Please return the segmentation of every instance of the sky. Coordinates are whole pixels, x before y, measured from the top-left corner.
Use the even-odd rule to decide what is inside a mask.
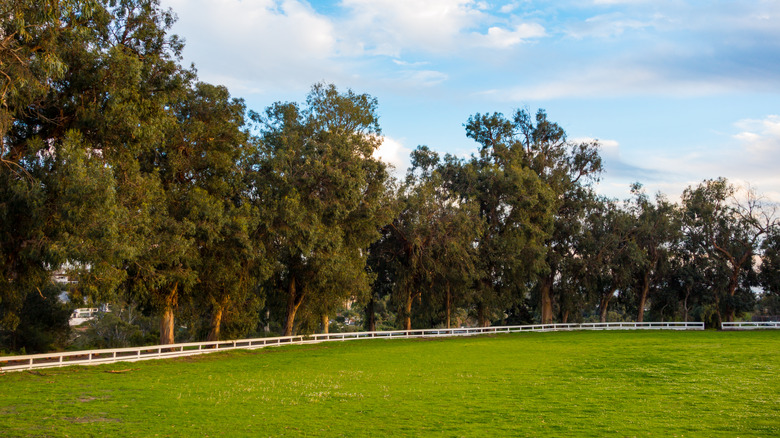
[[[737,185],[748,185],[770,200],[780,201],[780,1],[593,0],[589,1],[367,0],[161,0],[179,16],[172,31],[186,40],[183,63],[195,65],[201,80],[227,86],[233,96],[243,98],[250,109],[261,111],[276,101],[303,101],[313,83],[324,82],[377,97],[384,142],[380,155],[402,174],[408,165],[408,153],[419,145],[466,158],[478,148],[465,134],[464,123],[475,113],[500,112],[508,116],[518,109],[543,110],[566,131],[570,141],[599,139],[606,169],[596,190],[617,199],[627,199],[631,182],[640,181],[650,195],[661,192],[675,200],[685,188],[710,178],[725,177]]]

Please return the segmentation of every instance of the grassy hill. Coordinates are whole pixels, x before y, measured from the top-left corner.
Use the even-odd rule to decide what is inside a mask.
[[[669,332],[664,331],[535,333],[427,340],[364,340],[213,354],[200,357],[13,373],[0,376],[0,431],[3,436],[335,436],[396,436],[400,435],[483,436],[776,436],[780,435],[780,331],[736,332]]]

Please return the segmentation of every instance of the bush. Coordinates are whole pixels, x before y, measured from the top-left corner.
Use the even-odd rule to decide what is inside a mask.
[[[39,292],[37,290],[27,294],[20,315],[20,323],[13,332],[0,332],[0,349],[12,352],[27,354],[40,353],[64,349],[67,344],[70,328],[68,323],[71,310],[67,304],[60,301],[58,297],[61,292],[58,286],[52,285]]]
[[[98,314],[95,318],[85,323],[77,329],[79,333],[72,343],[71,347],[78,350],[87,349],[119,348],[133,346],[153,345],[158,343],[159,339],[158,322],[157,318],[141,315],[134,306],[124,307],[118,307],[114,312],[110,312]]]

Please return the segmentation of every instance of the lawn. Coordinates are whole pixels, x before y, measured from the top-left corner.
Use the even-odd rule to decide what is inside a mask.
[[[0,374],[0,436],[407,436],[430,435],[453,436],[780,436],[780,331],[718,332],[625,331],[534,333],[426,340],[365,340],[220,353],[188,358]]]

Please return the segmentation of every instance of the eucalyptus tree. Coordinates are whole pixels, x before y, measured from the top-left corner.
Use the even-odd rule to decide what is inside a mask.
[[[767,207],[752,191],[748,191],[743,199],[737,198],[735,188],[723,178],[715,180],[706,180],[697,186],[687,188],[682,195],[683,209],[683,225],[686,237],[690,242],[690,250],[707,256],[718,271],[718,275],[712,275],[708,277],[712,283],[717,315],[718,327],[722,321],[733,321],[738,314],[751,308],[755,298],[751,288],[756,282],[754,267],[754,257],[759,251],[762,239],[776,226],[777,220],[772,209]],[[719,284],[714,282],[721,278],[726,279]]]
[[[11,172],[20,182],[32,177],[37,193],[25,193],[26,202],[36,204],[34,215],[49,218],[37,221],[38,248],[45,257],[27,266],[39,266],[38,279],[65,261],[78,276],[78,286],[71,290],[72,297],[106,300],[123,280],[131,298],[162,314],[161,343],[173,342],[175,304],[203,277],[204,253],[232,227],[240,229],[242,214],[235,195],[242,184],[232,180],[242,142],[243,104],[229,101],[223,89],[195,83],[195,73],[180,66],[182,42],[169,32],[174,20],[173,12],[162,9],[157,1],[132,0],[45,2],[42,12],[30,12],[27,1],[10,13],[23,24],[27,18],[50,20],[39,28],[22,26],[31,36],[24,36],[21,30],[4,30],[2,35],[18,34],[13,54],[30,53],[27,69],[15,66],[12,73],[21,75],[28,87],[5,87],[4,116],[15,115],[3,138],[4,154],[37,168]],[[38,33],[43,41],[35,50],[22,50],[20,44],[35,44]],[[27,103],[11,112],[11,104],[27,97]],[[209,279],[220,278],[212,268]],[[242,263],[225,263],[220,269]]]
[[[255,234],[257,239],[265,240],[277,264],[271,284],[286,300],[284,333],[288,335],[294,331],[296,313],[303,303],[314,296],[320,304],[338,302],[350,296],[360,296],[368,291],[371,279],[365,269],[368,246],[379,237],[378,229],[390,219],[385,185],[389,177],[384,163],[372,156],[382,141],[378,120],[376,99],[366,94],[357,94],[350,90],[342,94],[332,85],[317,84],[313,87],[303,106],[293,103],[277,103],[266,109],[263,115],[254,113],[253,118],[259,124],[261,144],[252,183],[253,201],[262,211],[264,216]]]
[[[98,1],[70,0],[51,1],[19,0],[7,0],[0,3],[0,74],[0,131],[5,135],[10,129],[17,128],[23,116],[41,115],[48,95],[52,92],[56,82],[66,76],[69,67],[63,58],[63,52],[68,49],[66,43],[74,38],[89,39],[94,37],[95,24],[93,18],[101,15],[102,9]],[[15,168],[13,161],[7,161],[10,157],[2,157],[3,163]]]
[[[412,166],[407,174],[406,180],[399,190],[400,213],[386,228],[386,235],[374,249],[384,259],[385,267],[391,274],[384,276],[392,281],[392,292],[399,307],[399,313],[403,318],[402,327],[407,330],[411,329],[414,303],[418,301],[428,303],[428,321],[434,323],[436,319],[433,315],[443,310],[445,323],[448,327],[455,295],[472,286],[476,271],[476,255],[475,244],[480,235],[483,224],[474,201],[461,199],[444,184],[438,154],[421,145],[411,155]]]
[[[589,211],[587,218],[584,232],[585,236],[577,250],[578,256],[582,258],[585,265],[583,278],[589,293],[596,301],[601,322],[606,322],[609,305],[618,293],[624,293],[632,281],[633,266],[640,255],[633,236],[633,218],[628,212],[620,208],[612,201],[604,199],[602,202],[595,204],[595,208]]]
[[[759,276],[759,283],[763,291],[762,301],[767,304],[766,310],[775,315],[780,314],[780,227],[774,226],[768,233],[762,244],[762,258]]]
[[[168,33],[175,19],[172,12],[161,9],[156,1],[125,1],[117,3],[107,25],[106,35],[108,56],[89,82],[106,85],[106,89],[96,88],[91,91],[97,98],[90,110],[98,124],[95,130],[95,142],[103,142],[105,155],[110,161],[126,217],[121,223],[130,251],[123,258],[128,299],[141,303],[160,315],[160,344],[173,343],[175,338],[174,316],[179,302],[188,297],[197,281],[200,259],[197,237],[211,226],[209,212],[216,202],[205,184],[212,183],[205,178],[210,172],[219,173],[218,150],[225,142],[224,138],[211,139],[205,134],[198,106],[204,106],[206,87],[195,85],[195,72],[180,67],[182,44],[176,36]]]
[[[443,235],[433,250],[434,257],[437,261],[431,297],[435,298],[435,303],[443,307],[443,323],[446,328],[451,328],[453,311],[457,308],[464,308],[474,301],[474,281],[478,274],[477,243],[484,223],[479,220],[478,210],[475,204],[460,203],[445,210],[439,225],[442,229]]]
[[[518,110],[510,120],[499,114],[473,116],[466,125],[467,135],[481,144],[480,158],[471,160],[473,192],[480,200],[483,213],[488,220],[492,236],[485,236],[484,242],[499,242],[500,229],[525,229],[527,233],[508,233],[521,240],[507,243],[518,250],[523,266],[513,266],[494,258],[485,268],[493,274],[498,283],[504,283],[509,277],[499,280],[498,271],[506,270],[514,273],[511,282],[516,287],[525,288],[534,280],[539,295],[541,322],[551,322],[553,317],[554,283],[563,279],[562,272],[572,257],[572,237],[577,235],[588,200],[592,197],[592,187],[601,171],[601,160],[598,153],[599,144],[595,141],[571,142],[558,124],[550,121],[542,109],[533,116],[526,110]],[[508,222],[501,224],[504,211],[535,211],[536,214],[517,215]],[[513,200],[499,198],[509,193],[520,194]],[[485,247],[486,255],[503,252]],[[562,318],[568,318],[568,309],[561,308]],[[531,174],[535,175],[538,182],[532,182]],[[509,184],[501,188],[501,181]],[[561,292],[566,290],[561,282]],[[522,173],[528,175],[517,178]]]
[[[64,266],[81,273],[78,291],[92,294],[109,292],[122,278],[121,270],[116,268],[117,255],[122,253],[121,229],[117,224],[122,215],[112,168],[102,143],[94,141],[95,121],[89,111],[94,102],[88,86],[101,87],[105,85],[86,80],[90,73],[106,67],[107,49],[106,30],[112,14],[105,3],[86,1],[36,2],[12,0],[0,5],[0,218],[0,330],[14,330],[27,293],[39,293],[50,284],[52,271]]]
[[[545,271],[538,283],[541,323],[551,323],[553,319],[555,295],[558,295],[560,315],[563,321],[568,319],[573,298],[565,295],[571,290],[565,285],[572,273],[571,263],[576,263],[571,249],[574,245],[574,241],[581,232],[580,228],[587,208],[593,202],[593,184],[598,181],[602,170],[602,164],[599,152],[600,144],[596,141],[570,141],[562,127],[548,119],[546,113],[540,109],[533,118],[527,110],[516,111],[514,118],[514,125],[523,148],[525,161],[553,191],[555,195],[553,208],[554,216],[553,232],[546,242]]]
[[[657,286],[653,298],[650,302],[651,311],[662,319],[666,317],[687,322],[692,317],[706,322],[710,316],[715,314],[714,295],[711,291],[713,280],[718,277],[718,270],[713,268],[713,263],[706,255],[692,250],[689,239],[680,239],[670,248],[668,262],[665,267],[662,281]]]
[[[635,263],[635,273],[634,286],[637,298],[637,322],[643,322],[646,304],[651,291],[659,287],[667,274],[671,249],[675,247],[677,242],[681,237],[681,226],[677,207],[659,193],[653,204],[643,190],[641,184],[635,182],[631,189],[634,198],[627,206],[635,221],[633,237],[639,251]]]
[[[52,202],[39,178],[47,175],[47,166],[39,160],[38,152],[44,149],[47,137],[36,137],[33,129],[26,129],[25,119],[48,94],[50,81],[63,74],[58,55],[60,47],[57,43],[59,33],[55,24],[73,17],[63,17],[58,8],[47,4],[41,7],[30,2],[15,1],[2,3],[0,7],[0,144],[0,244],[0,331],[13,332],[21,322],[20,314],[28,292],[43,287],[47,283],[46,267],[62,263],[50,250],[53,230],[45,225]],[[36,50],[51,62],[35,61]]]
[[[374,279],[364,307],[364,328],[369,331],[377,331],[377,306],[384,301],[388,301],[392,296],[396,281],[395,259],[393,255],[394,251],[393,246],[390,242],[394,238],[391,224],[387,224],[380,229],[380,238],[370,245],[367,263],[367,269]],[[394,205],[399,205],[397,198],[393,198]]]
[[[545,241],[552,235],[555,192],[532,167],[526,154],[527,138],[519,133],[521,120],[508,121],[501,113],[489,115],[477,114],[469,118],[466,127],[467,136],[475,140],[480,146],[479,154],[462,165],[448,169],[445,176],[448,185],[465,200],[472,200],[477,203],[483,225],[482,234],[477,241],[477,279],[475,283],[474,304],[479,325],[488,325],[491,320],[503,319],[506,311],[522,300],[529,284],[545,266]],[[544,136],[539,131],[539,142],[544,141]]]
[[[242,100],[232,99],[225,88],[198,82],[181,101],[170,107],[178,116],[179,136],[170,151],[166,151],[170,172],[177,180],[168,187],[176,190],[175,203],[183,207],[186,219],[193,224],[192,241],[197,251],[196,280],[193,288],[196,304],[210,313],[208,340],[219,340],[223,313],[228,309],[239,314],[247,302],[252,302],[255,282],[265,279],[269,270],[263,247],[252,241],[251,232],[258,226],[259,214],[255,206],[248,202],[246,187],[249,159],[254,153],[254,144],[245,129],[245,107]]]
[[[549,323],[553,318],[553,299],[556,294],[556,281],[562,320],[568,318],[571,303],[576,300],[564,295],[569,289],[565,285],[571,267],[566,266],[573,262],[573,240],[578,235],[586,207],[593,197],[592,184],[597,181],[601,170],[601,160],[598,153],[599,144],[595,141],[575,142],[569,141],[564,130],[557,124],[548,120],[546,113],[540,109],[533,117],[527,110],[518,110],[510,121],[499,114],[472,117],[467,126],[467,134],[482,144],[495,144],[501,155],[511,151],[517,166],[527,168],[538,177],[551,193],[551,204],[548,208],[553,214],[551,233],[544,238],[544,260],[532,267],[532,271],[526,274],[526,279],[538,275],[534,282],[539,298],[539,306],[542,322]]]

